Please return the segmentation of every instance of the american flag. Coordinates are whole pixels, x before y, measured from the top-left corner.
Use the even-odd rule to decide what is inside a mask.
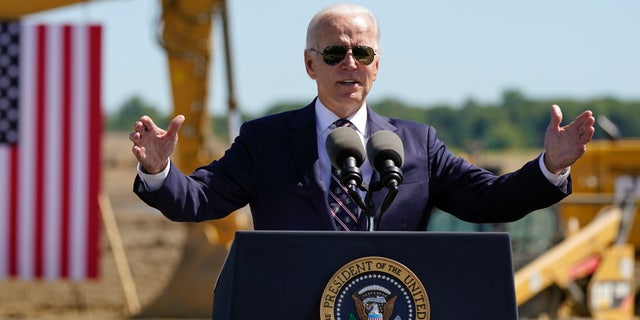
[[[101,74],[102,28],[98,25],[28,25],[17,22],[1,22],[0,27],[0,278],[41,279],[64,279],[81,280],[98,276],[100,222],[99,217],[98,199],[101,177],[101,143],[102,133],[101,96]]]

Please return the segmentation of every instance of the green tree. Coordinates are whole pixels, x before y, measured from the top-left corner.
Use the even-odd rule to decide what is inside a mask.
[[[265,115],[269,115],[292,110],[300,108],[307,105],[308,101],[307,103],[301,102],[283,102],[275,104],[274,105],[267,109],[267,111],[263,114]]]
[[[153,106],[144,101],[139,96],[134,96],[128,100],[113,114],[107,117],[107,129],[111,131],[129,131],[133,129],[133,125],[141,116],[146,115],[150,116],[154,120],[157,125],[163,128],[167,127],[169,121],[168,116],[161,113]]]
[[[465,137],[463,132],[458,128],[460,121],[459,112],[449,107],[443,106],[437,106],[439,107],[429,108],[427,115],[427,123],[435,128],[438,133],[438,137],[448,145],[455,146],[460,146]]]
[[[451,148],[466,150],[481,148],[485,150],[497,150],[519,148],[542,148],[545,132],[549,122],[551,105],[558,104],[563,112],[563,125],[567,124],[586,109],[592,110],[595,116],[605,115],[618,127],[623,138],[640,137],[640,101],[621,101],[612,97],[602,97],[585,100],[567,98],[533,99],[516,89],[508,89],[503,92],[501,101],[496,104],[481,104],[471,98],[461,105],[452,105],[412,106],[396,99],[385,99],[378,101],[369,101],[370,106],[377,112],[385,116],[415,121],[433,126],[437,129],[439,138]],[[267,114],[300,108],[307,102],[279,103],[268,110]],[[604,131],[596,126],[595,139],[605,138]],[[213,127],[224,128],[223,123]],[[125,123],[130,126],[131,120]]]
[[[501,150],[519,148],[523,147],[525,145],[524,141],[523,132],[518,129],[513,123],[506,121],[500,121],[490,127],[485,137],[486,142],[485,147],[492,150]]]

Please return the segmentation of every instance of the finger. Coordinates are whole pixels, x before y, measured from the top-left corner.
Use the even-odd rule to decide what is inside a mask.
[[[559,128],[560,125],[562,121],[562,113],[560,107],[554,104],[551,108],[551,117],[549,125],[549,127],[555,128]]]
[[[139,132],[143,132],[147,130],[147,129],[141,121],[136,121],[134,125],[134,131]]]
[[[592,130],[595,123],[595,119],[590,111],[586,111],[579,115],[573,122],[578,130],[582,132],[586,130]]]
[[[149,116],[145,115],[140,118],[139,122],[143,125],[144,129],[145,130],[149,130],[156,131],[157,128],[155,124],[151,118]]]
[[[595,128],[591,127],[587,128],[589,129],[583,131],[580,137],[580,139],[581,143],[585,144],[592,140],[593,136],[595,132]]]
[[[595,122],[595,118],[591,117],[587,117],[582,123],[581,126],[581,130],[586,131],[595,131],[594,126]]]
[[[582,113],[578,116],[577,116],[573,122],[580,126],[587,126],[591,125],[596,122],[591,111],[587,110]]]
[[[176,136],[180,128],[185,120],[185,117],[182,115],[178,115],[172,119],[167,130],[167,134],[171,136]]]
[[[131,150],[134,155],[138,160],[138,161],[142,161],[140,160],[143,159],[144,153],[143,149],[139,146],[138,145],[134,145]]]

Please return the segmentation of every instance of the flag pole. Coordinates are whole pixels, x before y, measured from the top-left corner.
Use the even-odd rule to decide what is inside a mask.
[[[136,288],[121,237],[108,195],[107,195],[100,191],[99,200],[101,214],[110,246],[112,251],[127,303],[129,314],[137,314],[141,308]]]

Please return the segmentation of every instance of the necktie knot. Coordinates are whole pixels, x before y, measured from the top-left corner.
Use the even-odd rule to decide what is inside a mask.
[[[349,127],[351,126],[351,122],[347,119],[346,118],[342,118],[337,120],[333,123],[337,126],[335,127],[342,127],[344,126]]]

